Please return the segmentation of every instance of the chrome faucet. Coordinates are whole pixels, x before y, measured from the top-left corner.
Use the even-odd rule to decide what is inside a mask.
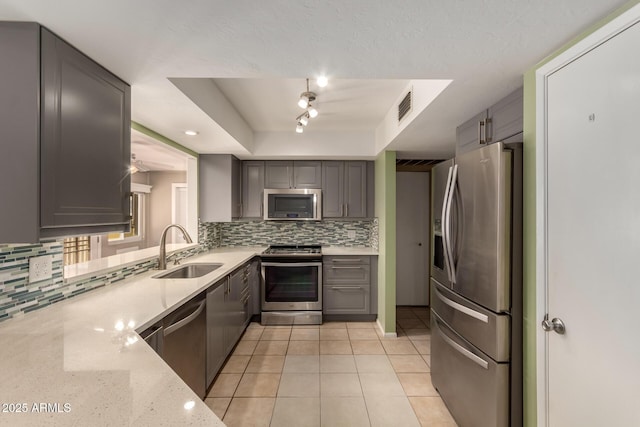
[[[164,229],[161,236],[160,247],[160,252],[158,262],[158,269],[162,270],[166,269],[166,237],[168,230],[174,227],[177,228],[182,232],[183,236],[187,243],[193,243],[192,239],[184,227],[178,224],[171,224]]]

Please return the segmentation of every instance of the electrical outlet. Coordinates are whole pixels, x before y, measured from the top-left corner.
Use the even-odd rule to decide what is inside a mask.
[[[52,263],[53,257],[50,255],[44,255],[46,256],[33,257],[29,259],[29,282],[32,283],[52,278]]]
[[[350,239],[354,239],[356,238],[356,234],[355,230],[348,230],[347,233],[347,237]]]

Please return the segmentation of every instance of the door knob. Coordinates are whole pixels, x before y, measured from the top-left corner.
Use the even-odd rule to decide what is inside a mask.
[[[566,328],[564,322],[559,318],[554,318],[550,320],[548,318],[548,314],[545,314],[545,318],[542,322],[542,327],[545,332],[553,331],[561,335],[565,334]]]

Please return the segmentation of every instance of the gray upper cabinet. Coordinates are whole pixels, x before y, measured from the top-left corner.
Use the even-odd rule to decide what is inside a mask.
[[[366,199],[367,193],[367,162],[363,161],[347,161],[345,165],[345,217],[356,218],[362,218],[367,216],[367,203]]]
[[[287,189],[292,188],[293,182],[292,183],[293,165],[293,161],[267,161],[265,164],[265,188],[274,189]]]
[[[0,84],[0,138],[3,142],[0,158],[0,180],[6,184],[0,190],[0,198],[5,206],[12,206],[0,212],[0,222],[11,225],[0,230],[0,242],[7,243],[37,242],[40,238],[64,236],[78,234],[128,230],[130,216],[130,86],[48,30],[35,23],[1,22],[0,27],[0,73],[2,77]]]
[[[322,182],[321,178],[322,174],[321,161],[265,161],[265,188],[276,189],[303,188],[321,188]]]
[[[342,217],[344,213],[344,161],[322,161],[323,175],[322,188],[323,192],[322,197],[322,209],[323,218]]]
[[[366,161],[322,161],[323,172],[322,176],[323,204],[323,217],[328,218],[362,218],[367,217],[367,186],[368,177]]]
[[[265,186],[265,161],[242,161],[242,208],[241,217],[246,218],[261,218],[263,215],[263,193]]]
[[[241,181],[242,169],[240,161],[232,155],[204,154],[199,156],[198,160],[199,164],[198,170],[199,180],[198,188],[199,196],[199,217],[202,222],[229,222],[233,219],[240,217],[241,209]]]
[[[293,188],[302,189],[308,188],[309,189],[319,189],[322,185],[322,167],[320,161],[294,161],[293,176]]]
[[[487,116],[487,110],[483,110],[483,111],[456,128],[456,138],[457,142],[456,147],[456,155],[475,149],[486,143],[484,133],[486,128],[485,127]]]
[[[491,137],[490,143],[502,141],[523,131],[523,90],[521,87],[488,109],[488,115],[491,119],[489,125]]]
[[[481,112],[460,126],[456,130],[456,155],[475,149],[482,145],[503,141],[523,131],[523,89],[519,88],[489,108]]]

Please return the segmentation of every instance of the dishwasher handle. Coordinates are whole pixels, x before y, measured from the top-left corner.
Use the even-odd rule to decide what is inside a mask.
[[[165,337],[178,330],[186,326],[194,320],[201,314],[205,307],[206,300],[202,300],[191,314],[181,320],[173,323],[164,329],[164,335]]]

